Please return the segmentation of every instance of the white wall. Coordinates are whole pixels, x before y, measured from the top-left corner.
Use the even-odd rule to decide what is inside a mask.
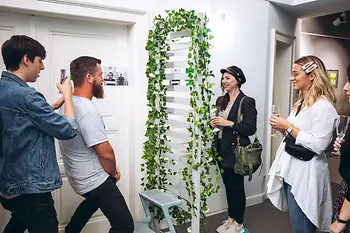
[[[266,0],[268,1],[276,3],[280,3],[290,5],[294,5],[294,1],[296,0]]]
[[[161,13],[166,9],[184,8],[189,10],[191,9],[201,12],[207,12],[210,19],[210,24],[214,37],[212,43],[214,47],[210,52],[212,56],[211,60],[212,62],[210,67],[216,76],[217,84],[215,88],[216,97],[222,94],[219,85],[221,75],[219,69],[232,65],[237,65],[242,68],[247,78],[247,83],[243,85],[242,89],[246,94],[255,98],[258,112],[258,134],[262,142],[265,141],[263,137],[267,120],[266,116],[265,101],[267,75],[266,74],[268,34],[268,29],[272,27],[276,27],[283,31],[293,34],[293,20],[267,1],[261,0],[251,0],[247,1],[239,0],[221,0],[187,1],[183,0],[177,1],[161,1],[153,0],[146,3],[135,1],[121,1],[115,2],[111,0],[101,0],[100,4],[136,9],[153,13]],[[256,174],[252,182],[246,182],[247,205],[258,203],[262,201],[265,188],[262,181],[263,177]],[[211,205],[226,207],[226,203],[223,190],[209,201],[209,209]],[[83,0],[87,2],[97,2],[97,0]],[[272,16],[268,17],[271,11]],[[223,20],[223,13],[225,16]]]
[[[225,13],[225,20],[216,19],[213,15],[213,21],[210,25],[214,36],[213,42],[214,48],[210,51],[212,56],[212,61],[211,68],[216,76],[217,84],[215,88],[216,98],[221,92],[219,85],[221,76],[219,70],[232,65],[236,65],[240,67],[245,74],[247,81],[242,87],[243,92],[251,97],[255,98],[258,112],[258,134],[261,141],[263,141],[264,130],[264,126],[267,120],[265,117],[265,98],[266,76],[267,51],[268,35],[268,12],[270,3],[265,1],[257,0],[244,1],[240,0],[223,0],[221,1],[212,1],[212,8],[214,4],[217,13]],[[252,204],[262,200],[264,189],[262,182],[263,176],[257,176],[258,171],[251,182],[246,182],[246,187],[247,205]]]
[[[81,2],[85,2],[104,5],[107,5],[115,7],[134,9],[145,11],[152,13],[160,13],[167,9],[174,9],[183,8],[189,10],[195,9],[195,10],[203,12],[207,12],[209,9],[210,0],[193,0],[189,1],[183,0],[175,0],[177,1],[169,0],[149,0],[145,1],[139,0],[117,0],[119,1],[113,0],[80,0]]]
[[[283,117],[287,117],[289,110],[289,97],[290,99],[289,90],[290,86],[288,81],[291,67],[286,68],[285,64],[291,61],[285,55],[293,52],[288,47],[284,47],[281,42],[275,42],[276,35],[274,34],[283,35],[287,38],[291,38],[295,35],[296,21],[297,21],[295,17],[290,15],[276,5],[270,4],[268,17],[269,17],[268,29],[269,33],[268,41],[267,68],[267,74],[265,90],[266,97],[265,100],[265,125],[265,135],[264,139],[265,151],[265,175],[267,176],[271,163],[276,155],[270,153],[275,153],[281,140],[279,137],[271,137],[270,127],[267,120],[270,113],[272,104],[279,106],[284,106],[280,110]],[[284,68],[279,68],[282,64]],[[277,91],[273,88],[279,89]],[[289,44],[293,42],[288,42]]]
[[[269,8],[268,14],[269,20],[269,29],[275,29],[285,34],[292,35],[296,34],[295,33],[296,23],[296,19],[294,16],[290,15],[286,12],[276,6],[270,3]]]
[[[265,143],[266,138],[263,138],[267,125],[267,109],[265,109],[267,81],[268,48],[269,38],[269,29],[276,28],[283,32],[293,34],[293,18],[286,15],[266,0],[194,0],[190,1],[180,0],[176,1],[166,0],[152,0],[148,1],[132,0],[123,0],[119,1],[109,0],[79,0],[86,3],[107,5],[120,8],[129,8],[133,10],[138,10],[150,13],[160,13],[167,9],[174,9],[179,8],[192,9],[201,12],[208,12],[211,20],[210,26],[214,36],[213,44],[214,48],[210,51],[212,56],[212,62],[210,67],[214,72],[218,83],[215,90],[216,98],[221,92],[219,86],[220,76],[219,69],[232,65],[236,65],[242,68],[247,78],[247,83],[243,85],[242,90],[248,95],[256,99],[258,114],[258,135],[261,141]],[[142,143],[144,139],[143,132],[144,122],[147,112],[141,109],[139,115],[136,111],[138,110],[132,107],[131,112],[136,115],[134,128],[137,132],[134,139],[130,156],[134,156],[134,161],[135,165],[139,165],[142,152]],[[246,184],[246,195],[250,204],[261,202],[265,188],[262,181],[264,177],[255,175],[252,182]],[[144,93],[147,87],[144,73],[140,68],[136,68],[135,75],[137,74],[143,87],[138,87],[139,93]],[[27,0],[15,0],[20,3],[15,6],[26,8],[37,6],[44,4],[42,0],[37,0],[29,6]],[[219,196],[223,193],[211,200],[210,205],[220,205],[225,207],[225,199]],[[63,15],[67,12],[77,12],[76,6],[65,6],[62,10]],[[133,41],[141,47],[145,45],[145,35],[141,34],[141,40]],[[135,167],[135,175],[136,179],[140,178],[140,170]],[[139,190],[140,181],[135,180],[135,190]],[[140,206],[136,205],[136,212],[140,212]],[[104,18],[108,18],[109,14],[98,16]],[[223,14],[225,14],[225,20],[221,17]],[[143,28],[142,33],[148,33]],[[11,4],[9,0],[2,0]],[[82,13],[75,13],[78,15],[84,14]],[[47,6],[46,11],[50,11]],[[91,9],[90,13],[95,13]],[[142,27],[147,27],[143,23]],[[112,20],[114,16],[110,16]],[[137,198],[137,194],[133,197]],[[264,155],[266,158],[266,151]],[[95,17],[96,15],[90,14]]]

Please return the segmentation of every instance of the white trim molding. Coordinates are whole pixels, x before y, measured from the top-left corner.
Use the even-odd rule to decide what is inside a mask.
[[[115,7],[107,5],[103,5],[91,3],[82,2],[78,1],[68,0],[35,0],[39,2],[44,2],[48,3],[64,5],[74,6],[87,8],[100,10],[116,12],[121,12],[131,14],[140,15],[144,15],[146,12],[143,11],[126,8]]]
[[[145,16],[147,12],[138,10],[123,8],[116,7],[112,6],[89,3],[71,0],[1,0],[0,3],[0,8],[6,8],[19,13],[37,14],[45,16],[54,17],[62,17],[67,18],[71,17],[76,18],[76,17],[89,19],[92,20],[94,19],[108,21],[122,22],[127,24],[132,25]]]

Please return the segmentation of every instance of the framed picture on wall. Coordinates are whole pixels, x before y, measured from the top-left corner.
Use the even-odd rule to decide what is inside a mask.
[[[104,85],[109,86],[116,86],[116,68],[115,66],[111,66],[109,67],[104,67],[103,72],[104,70]]]
[[[337,88],[338,84],[338,77],[339,71],[337,70],[327,70],[327,73],[331,83],[333,87]]]

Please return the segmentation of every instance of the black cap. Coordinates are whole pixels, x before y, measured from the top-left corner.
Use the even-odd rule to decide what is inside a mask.
[[[239,67],[235,66],[230,66],[225,69],[221,69],[220,71],[223,75],[226,71],[227,72],[233,75],[241,86],[243,84],[246,82],[246,78],[243,72]]]

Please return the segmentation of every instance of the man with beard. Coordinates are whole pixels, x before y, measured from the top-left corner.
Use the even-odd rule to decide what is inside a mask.
[[[116,185],[116,183],[120,178],[120,173],[117,167],[114,152],[108,140],[105,129],[102,117],[93,102],[91,101],[93,97],[98,98],[104,98],[104,92],[102,84],[103,79],[101,65],[101,60],[92,57],[82,56],[71,62],[70,67],[70,71],[74,85],[73,100],[78,126],[78,130],[76,138],[66,141],[59,142],[65,169],[69,181],[75,192],[84,197],[85,199],[77,208],[65,230],[66,233],[79,233],[95,212],[100,208],[111,224],[110,233],[132,233],[134,229],[134,225],[132,217],[123,196]],[[64,105],[59,111],[64,112]]]

